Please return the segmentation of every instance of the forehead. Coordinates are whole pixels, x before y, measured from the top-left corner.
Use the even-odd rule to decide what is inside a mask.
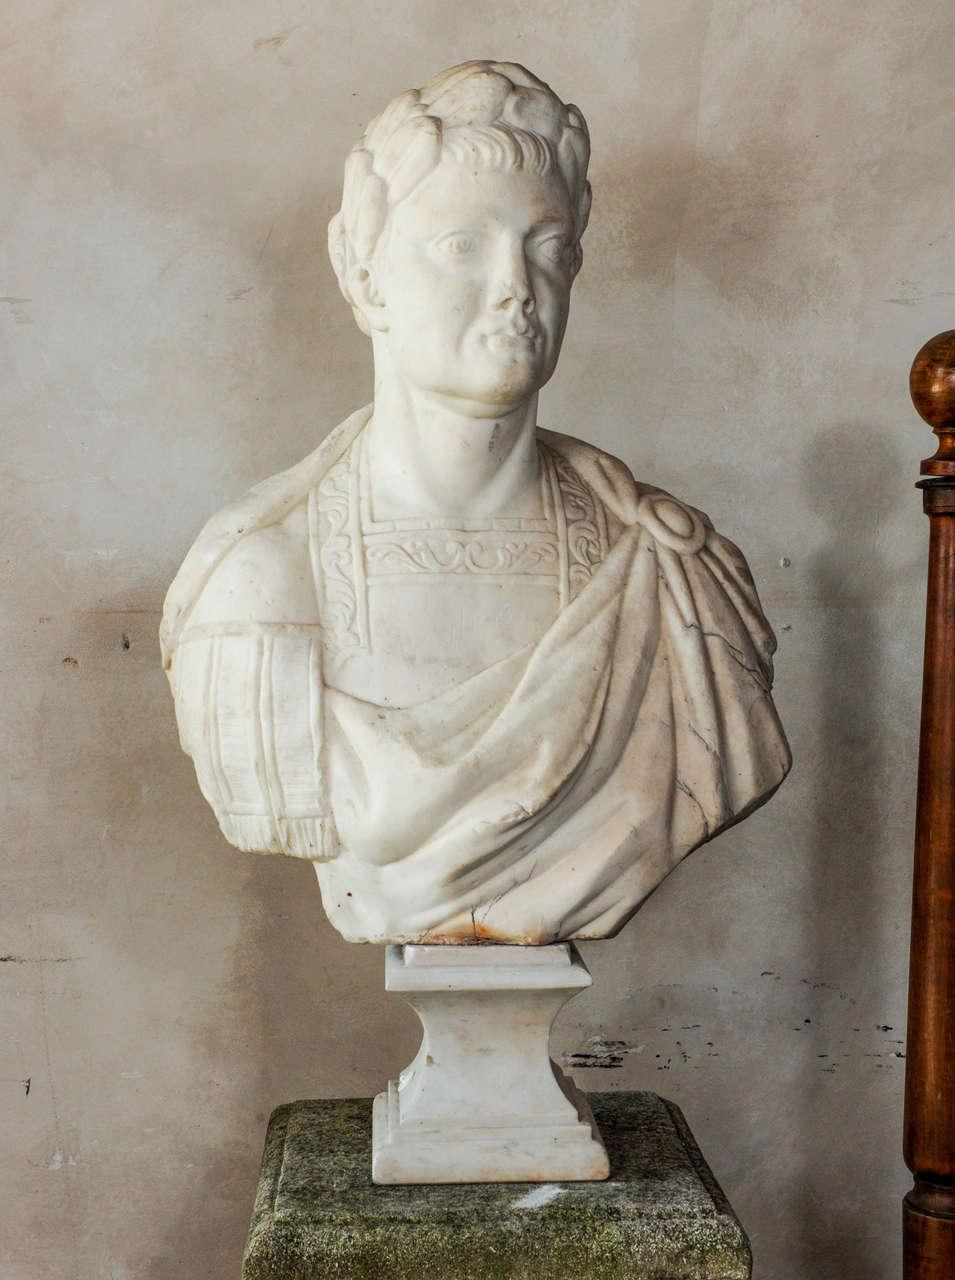
[[[392,220],[399,231],[423,233],[446,225],[473,225],[477,223],[530,230],[539,223],[551,222],[572,225],[572,206],[560,171],[542,175],[529,168],[499,169],[488,164],[479,154],[466,158],[444,151],[438,164],[404,201],[392,211]]]

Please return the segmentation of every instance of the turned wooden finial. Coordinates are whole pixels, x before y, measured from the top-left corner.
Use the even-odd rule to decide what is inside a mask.
[[[955,475],[955,329],[938,334],[928,341],[915,356],[910,375],[910,391],[915,407],[924,420],[930,424],[938,439],[938,450],[932,457],[923,461],[920,469],[923,474],[939,476]]]

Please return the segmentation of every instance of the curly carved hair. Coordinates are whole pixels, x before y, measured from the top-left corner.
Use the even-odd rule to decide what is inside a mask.
[[[567,187],[575,217],[574,272],[581,263],[580,239],[588,221],[592,192],[586,176],[590,150],[589,136],[583,116],[575,106],[563,103],[548,86],[518,64],[483,60],[464,63],[438,74],[419,90],[410,90],[397,97],[369,125],[346,159],[342,205],[328,226],[329,253],[341,289],[364,333],[370,331],[347,285],[352,266],[370,262],[391,208],[410,195],[436,166],[443,151],[504,171],[526,168],[543,176],[558,171]]]

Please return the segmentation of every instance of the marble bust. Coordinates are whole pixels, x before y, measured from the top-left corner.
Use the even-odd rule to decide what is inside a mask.
[[[644,482],[598,447],[538,426],[538,394],[556,367],[590,207],[588,130],[580,113],[519,65],[481,61],[458,66],[395,99],[370,125],[347,159],[341,210],[329,226],[330,255],[342,292],[374,349],[375,401],[340,423],[304,461],[258,485],[207,522],[166,597],[162,643],[183,742],[227,840],[243,850],[313,861],[330,921],[349,940],[400,943],[548,943],[613,936],[682,857],[766,801],[786,774],[791,759],[771,697],[773,640],[743,557],[698,510]]]

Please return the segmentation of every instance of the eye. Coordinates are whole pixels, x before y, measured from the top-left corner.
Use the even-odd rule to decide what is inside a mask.
[[[440,238],[437,242],[437,247],[450,256],[458,257],[467,255],[474,252],[477,247],[476,237],[469,233],[463,232],[454,232]]]
[[[538,242],[536,246],[537,252],[549,261],[556,263],[560,262],[564,259],[568,246],[566,238],[562,235],[554,235]]]

